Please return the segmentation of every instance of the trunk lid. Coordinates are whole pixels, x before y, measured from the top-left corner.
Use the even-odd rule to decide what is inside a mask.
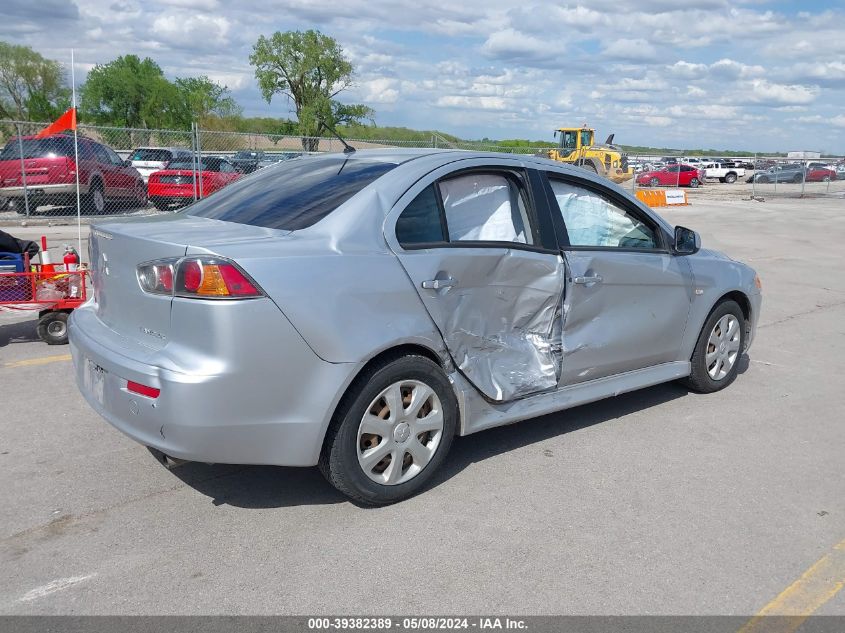
[[[189,248],[198,248],[214,254],[214,246],[278,238],[284,232],[178,214],[138,220],[108,222],[92,226],[89,241],[89,251],[92,285],[97,314],[101,321],[113,330],[130,340],[152,349],[160,349],[167,344],[171,330],[171,297],[146,293],[141,288],[137,278],[137,266],[142,263],[165,258],[176,258],[184,256]]]

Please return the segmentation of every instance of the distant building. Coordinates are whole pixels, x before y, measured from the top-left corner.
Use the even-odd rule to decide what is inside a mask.
[[[822,156],[820,152],[804,151],[791,151],[787,153],[787,158],[792,159],[818,159]]]

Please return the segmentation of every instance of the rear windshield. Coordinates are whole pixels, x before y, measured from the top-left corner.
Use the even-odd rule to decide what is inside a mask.
[[[62,137],[49,137],[41,139],[13,139],[8,142],[0,154],[0,160],[21,159],[20,147],[23,146],[23,158],[27,159],[34,158],[73,157],[74,153],[73,139]]]
[[[198,166],[192,159],[181,160],[174,160],[167,164],[167,169],[174,170],[194,170],[196,166],[203,171],[211,171],[215,172],[221,170],[221,165],[222,161],[220,159],[204,158]]]
[[[319,156],[294,159],[262,170],[223,189],[213,196],[191,205],[186,212],[190,215],[283,230],[299,230],[315,224],[368,185],[397,166],[397,164],[362,158],[330,156]]]
[[[159,149],[139,148],[133,152],[129,160],[133,161],[168,162],[172,157],[172,152],[165,149]]]

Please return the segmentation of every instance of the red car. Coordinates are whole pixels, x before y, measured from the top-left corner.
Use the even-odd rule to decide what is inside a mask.
[[[242,174],[227,159],[216,157],[203,157],[196,179],[194,170],[195,164],[190,160],[171,161],[164,170],[153,172],[148,178],[148,196],[158,210],[164,210],[173,205],[184,206],[194,201],[195,192],[198,198],[208,196],[238,179]]]
[[[73,137],[64,133],[39,138],[28,136],[9,140],[0,154],[0,198],[6,198],[18,213],[24,213],[26,208],[24,197],[24,174],[26,181],[26,194],[31,212],[43,205],[75,206],[77,198],[76,179],[78,169],[82,213],[102,214],[109,203],[118,202],[125,207],[146,207],[146,188],[140,173],[108,147],[85,137],[78,137],[78,163],[75,154]]]
[[[832,169],[824,167],[809,167],[806,172],[805,181],[808,182],[825,182],[832,181],[837,179],[837,172]]]
[[[687,186],[695,188],[704,182],[704,178],[695,167],[688,165],[682,164],[680,165],[670,165],[662,170],[645,172],[639,175],[636,182],[640,185],[653,187],[660,186]]]

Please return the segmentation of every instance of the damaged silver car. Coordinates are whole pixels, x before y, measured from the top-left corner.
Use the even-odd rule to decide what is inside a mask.
[[[164,460],[319,467],[332,484],[359,503],[392,503],[418,492],[435,475],[454,438],[667,381],[682,380],[695,392],[713,392],[730,384],[753,337],[761,306],[760,282],[752,268],[702,247],[694,230],[672,226],[620,188],[585,171],[534,157],[438,150],[375,150],[299,158],[266,168],[174,215],[99,223],[90,233],[93,299],[72,314],[69,329],[77,382],[89,404],[116,428],[155,451]]]

